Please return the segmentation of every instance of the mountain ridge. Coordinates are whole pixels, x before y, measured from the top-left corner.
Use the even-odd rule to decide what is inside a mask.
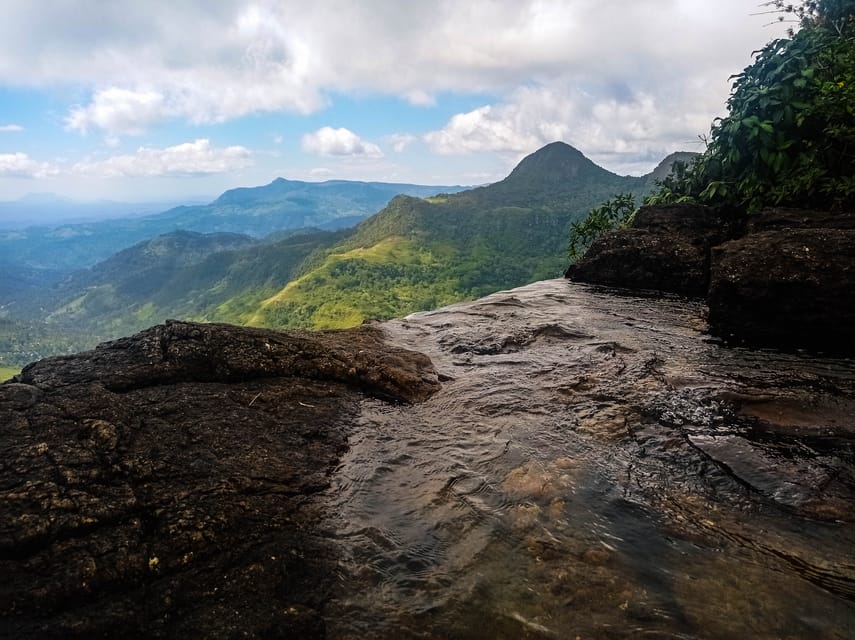
[[[524,158],[506,178],[496,183],[455,193],[440,193],[423,199],[401,194],[352,229],[331,232],[322,230],[284,231],[262,240],[244,235],[234,246],[212,248],[228,236],[179,231],[142,241],[47,290],[49,295],[33,299],[42,315],[28,316],[34,323],[46,315],[54,328],[69,333],[86,330],[93,338],[84,345],[142,329],[168,317],[277,327],[330,328],[356,325],[368,318],[386,318],[437,307],[541,279],[556,277],[562,272],[570,223],[618,191],[642,195],[653,184],[649,177],[619,176],[598,166],[566,143],[553,143]],[[249,194],[262,200],[304,183],[282,179],[263,186],[261,191],[234,190],[225,200],[240,200]],[[188,253],[182,261],[163,248],[181,244]],[[327,188],[335,189],[348,181],[326,181]]]

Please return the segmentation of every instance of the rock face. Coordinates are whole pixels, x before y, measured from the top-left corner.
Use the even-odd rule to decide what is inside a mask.
[[[435,370],[426,355],[385,346],[380,331],[372,328],[313,334],[170,322],[81,354],[44,360],[29,366],[12,382],[0,386],[0,638],[165,637],[319,637],[324,634],[320,612],[336,559],[311,529],[320,516],[312,496],[327,485],[327,474],[347,445],[348,425],[363,391],[387,400],[414,401],[425,399],[440,388]]]
[[[741,232],[744,222],[739,214],[697,205],[671,205],[667,206],[643,207],[636,213],[630,228],[605,234],[593,242],[582,260],[568,269],[565,275],[573,280],[609,286],[653,290],[699,297],[705,294],[709,280],[709,259],[711,247],[736,236]]]
[[[855,214],[772,208],[746,218],[735,212],[724,212],[694,205],[641,207],[631,228],[606,234],[594,242],[581,261],[569,268],[565,276],[578,281],[635,289],[648,289],[707,298],[711,332],[732,341],[788,348],[808,347],[838,354],[855,353]]]
[[[855,230],[809,229],[784,229],[750,234],[738,240],[728,242],[714,249],[711,270],[712,278],[708,295],[710,330],[717,335],[751,343],[815,349],[840,354],[855,354]]]

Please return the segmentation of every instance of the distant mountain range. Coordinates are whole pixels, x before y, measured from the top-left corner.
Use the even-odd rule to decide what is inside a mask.
[[[0,230],[0,267],[11,265],[32,269],[71,270],[89,267],[123,249],[162,234],[180,230],[204,233],[219,232],[241,233],[260,238],[274,232],[303,228],[336,229],[352,226],[379,210],[398,194],[426,197],[441,192],[455,192],[466,188],[459,186],[432,186],[398,183],[366,182],[336,180],[317,183],[278,179],[268,185],[227,191],[210,204],[174,207],[168,210],[146,215],[86,222],[34,226],[31,217],[29,226]]]
[[[87,342],[128,334],[170,317],[281,327],[329,328],[355,325],[368,318],[386,318],[432,308],[560,274],[564,266],[569,225],[599,203],[619,192],[640,196],[652,189],[654,177],[666,174],[676,156],[667,158],[655,172],[643,177],[618,176],[594,164],[575,148],[557,141],[524,158],[506,179],[494,184],[462,191],[452,186],[437,194],[437,187],[337,181],[315,184],[279,179],[263,187],[230,190],[208,206],[178,208],[139,220],[193,227],[144,240],[73,276],[54,280],[50,287],[33,287],[6,302],[6,336],[16,333],[10,322],[43,323],[35,333],[44,344],[48,328],[86,337]],[[398,195],[353,229],[283,231],[263,239],[230,230],[271,230],[272,222],[335,227],[394,192],[406,189],[428,196]],[[0,357],[4,350],[3,329],[0,325]]]

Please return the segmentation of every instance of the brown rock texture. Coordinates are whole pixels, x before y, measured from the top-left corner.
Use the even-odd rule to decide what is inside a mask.
[[[709,256],[711,247],[740,234],[744,225],[744,218],[737,212],[720,210],[700,205],[686,204],[640,207],[629,228],[607,233],[595,240],[580,261],[568,268],[565,275],[572,280],[615,287],[660,291],[696,297],[705,295],[709,279]]]
[[[435,370],[426,355],[385,346],[380,331],[369,326],[340,332],[298,333],[179,322],[170,322],[78,355],[53,358],[30,365],[13,381],[0,387],[0,638],[189,637],[324,637],[322,610],[336,560],[330,548],[314,530],[322,515],[315,496],[327,486],[327,475],[347,446],[348,429],[363,391],[390,401],[418,401],[440,389]]]
[[[855,213],[772,208],[746,217],[734,211],[717,210],[696,205],[644,206],[636,214],[631,228],[607,233],[596,240],[578,263],[569,267],[565,275],[575,281],[639,290],[650,290],[708,298],[710,332],[733,342],[790,349],[808,348],[839,355],[855,354]]]
[[[855,230],[813,228],[801,229],[785,229],[755,233],[719,246],[713,250],[710,286],[708,296],[710,330],[715,334],[730,339],[764,345],[817,349],[837,354],[855,354]]]

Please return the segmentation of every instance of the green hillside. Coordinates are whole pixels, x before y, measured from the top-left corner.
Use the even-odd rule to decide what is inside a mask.
[[[90,269],[79,273],[48,293],[48,297],[60,301],[45,316],[45,331],[61,332],[71,329],[99,339],[107,339],[134,332],[170,318],[209,320],[232,320],[248,309],[253,309],[295,275],[297,269],[311,252],[341,239],[343,232],[308,231],[294,232],[273,242],[261,242],[236,234],[203,234],[182,231],[163,235],[125,250]]]
[[[264,240],[233,233],[172,232],[137,244],[57,284],[55,273],[33,270],[10,295],[23,291],[22,297],[0,305],[0,365],[15,367],[45,356],[91,347],[95,342],[126,335],[170,318],[278,327],[332,328],[356,325],[366,319],[382,319],[430,309],[545,278],[557,277],[563,271],[570,224],[602,201],[618,193],[642,194],[652,189],[652,177],[622,177],[602,169],[565,143],[552,143],[524,159],[507,178],[495,184],[452,194],[439,194],[425,199],[400,195],[354,229],[334,231],[308,230],[281,232]],[[277,181],[266,187],[228,192],[221,197],[221,206],[254,205],[279,198],[288,181]]]
[[[264,301],[255,311],[236,319],[260,326],[324,328],[350,326],[369,318],[387,318],[427,309],[561,274],[570,224],[602,200],[618,192],[643,193],[651,186],[648,178],[622,177],[602,169],[567,144],[554,142],[524,159],[505,180],[485,187],[423,199],[398,196],[376,215],[359,225],[353,234],[338,245],[312,257],[300,277]]]

